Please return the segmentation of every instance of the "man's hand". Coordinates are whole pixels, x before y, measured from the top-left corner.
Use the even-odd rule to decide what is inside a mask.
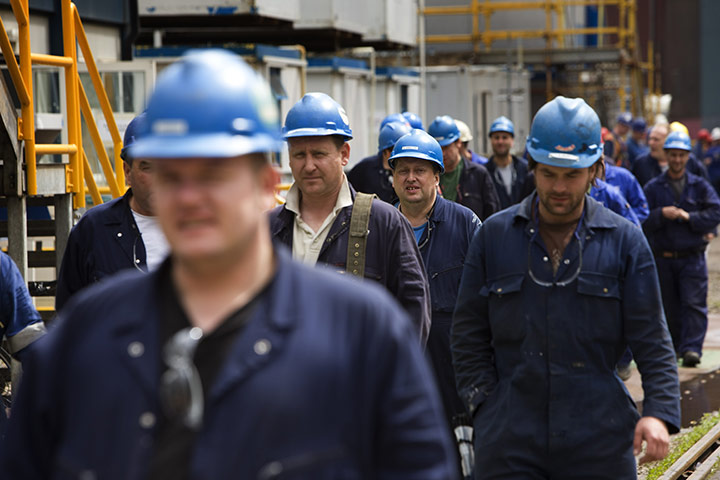
[[[645,453],[639,460],[639,464],[643,464],[650,461],[660,460],[666,456],[668,452],[669,440],[669,432],[664,422],[656,417],[651,417],[647,416],[640,419],[636,425],[633,445],[634,449],[634,456],[641,454],[643,441],[645,441],[647,445]]]
[[[662,208],[662,215],[666,218],[672,220],[679,219],[683,221],[689,221],[689,213],[683,209],[679,208],[675,206],[666,206]]]

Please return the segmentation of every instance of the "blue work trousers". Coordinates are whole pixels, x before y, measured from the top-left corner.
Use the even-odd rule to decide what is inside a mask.
[[[692,351],[702,354],[702,347],[708,324],[707,312],[708,274],[704,251],[681,258],[665,258],[657,256],[656,261],[663,302],[669,329],[676,352],[681,355],[688,351]]]

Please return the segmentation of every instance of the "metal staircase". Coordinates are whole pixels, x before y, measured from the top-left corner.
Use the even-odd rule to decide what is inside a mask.
[[[34,54],[30,48],[29,15],[28,0],[10,0],[18,26],[19,62],[14,52],[3,23],[0,18],[0,47],[12,81],[10,86],[3,79],[0,91],[0,152],[1,167],[0,206],[7,207],[7,221],[0,221],[0,237],[8,237],[8,252],[27,281],[30,268],[59,268],[73,221],[74,209],[85,208],[86,188],[95,205],[103,202],[83,147],[81,121],[85,120],[112,197],[116,197],[124,193],[124,178],[120,153],[122,142],[111,107],[91,51],[76,6],[69,0],[61,0],[64,56]],[[34,64],[61,68],[64,74],[66,115],[65,119],[67,143],[37,143],[35,139],[45,136],[36,128],[32,68]],[[113,140],[114,158],[111,164],[104,147],[84,89],[78,74],[78,45],[81,51]],[[35,297],[53,297],[55,290],[55,280],[29,282],[30,293]],[[28,207],[45,207],[52,213],[49,219],[28,219]],[[36,298],[38,309],[46,319],[54,314],[52,298],[43,302]],[[38,158],[47,154],[63,157],[59,162],[39,162]],[[12,102],[11,87],[19,100],[19,107]],[[49,238],[52,247],[44,247]],[[33,238],[45,240],[29,242]]]

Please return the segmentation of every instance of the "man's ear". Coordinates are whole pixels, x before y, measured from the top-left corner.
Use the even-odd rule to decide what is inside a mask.
[[[123,169],[125,180],[126,185],[129,185],[128,180],[129,175],[130,177],[131,166],[129,162],[123,161]]]
[[[345,142],[341,148],[340,150],[341,154],[341,158],[342,166],[346,166],[349,161],[350,150],[350,146],[348,142]]]

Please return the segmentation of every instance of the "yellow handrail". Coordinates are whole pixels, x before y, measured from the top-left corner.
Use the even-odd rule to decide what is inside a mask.
[[[87,37],[78,12],[73,3],[74,24],[78,43],[83,54],[86,65],[97,94],[98,99],[113,141],[114,148],[115,174],[117,178],[116,184],[120,187],[125,184],[123,164],[120,154],[123,145],[107,94],[92,54]],[[108,177],[108,183],[110,183],[110,178]]]
[[[0,18],[0,47],[21,104],[21,114],[18,120],[18,139],[25,142],[24,148],[27,173],[27,191],[29,195],[37,195],[37,155],[50,154],[69,154],[69,163],[66,168],[66,190],[74,194],[73,203],[75,208],[85,207],[85,186],[86,182],[94,202],[103,203],[82,145],[81,114],[85,116],[91,137],[112,195],[116,197],[122,194],[124,183],[124,174],[120,157],[122,142],[105,89],[93,58],[85,32],[76,7],[71,0],[61,0],[61,6],[64,56],[31,53],[29,27],[29,11],[28,0],[9,0],[19,29],[19,65],[3,23]],[[32,73],[32,64],[60,67],[64,69],[66,90],[68,144],[36,144],[34,134],[34,107]],[[77,66],[77,45],[79,45],[83,55],[113,141],[115,173],[102,143],[99,132],[79,77]]]

